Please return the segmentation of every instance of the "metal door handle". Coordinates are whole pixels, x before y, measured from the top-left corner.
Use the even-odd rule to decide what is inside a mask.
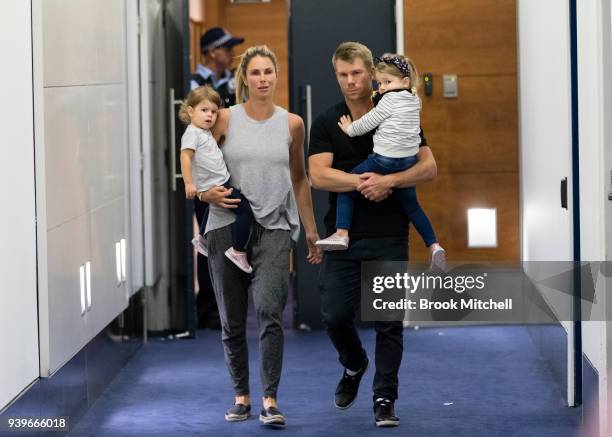
[[[306,138],[308,142],[310,137],[310,132],[312,121],[312,88],[309,83],[306,87],[306,119],[307,117],[306,125]]]
[[[182,100],[175,100],[175,92],[173,88],[170,88],[169,93],[169,124],[170,128],[169,137],[171,169],[171,185],[172,191],[176,191],[177,187],[176,179],[182,178],[182,174],[177,173],[177,168],[175,144],[176,129],[175,114],[175,105],[182,105]]]
[[[560,190],[561,200],[561,207],[565,209],[568,209],[568,193],[567,188],[568,190],[567,183],[567,177],[566,177],[561,180]]]

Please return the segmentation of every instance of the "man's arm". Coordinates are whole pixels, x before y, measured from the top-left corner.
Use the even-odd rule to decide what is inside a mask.
[[[374,173],[365,173],[361,175],[361,183],[357,186],[357,190],[368,199],[374,201],[380,201],[385,199],[390,193],[393,188],[402,188],[416,185],[433,180],[437,175],[437,168],[434,156],[431,150],[428,146],[422,146],[417,155],[418,161],[415,165],[408,169],[400,172],[386,175],[381,175]]]
[[[310,156],[308,160],[309,164],[309,175],[312,186],[317,189],[335,192],[343,192],[354,191],[360,183],[359,175],[347,173],[337,169],[332,168],[333,157],[333,153],[326,152],[324,153],[318,153]]]

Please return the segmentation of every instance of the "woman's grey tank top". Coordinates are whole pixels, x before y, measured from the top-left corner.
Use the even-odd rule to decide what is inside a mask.
[[[290,231],[292,239],[297,242],[300,228],[298,211],[293,192],[289,168],[289,148],[292,141],[288,123],[288,112],[276,105],[273,115],[268,119],[260,121],[252,119],[247,115],[242,104],[231,107],[228,128],[224,144],[221,149],[230,174],[229,184],[240,190],[250,203],[255,220],[266,229],[282,229]],[[232,210],[211,205],[205,233],[220,228],[235,222],[235,215]]]

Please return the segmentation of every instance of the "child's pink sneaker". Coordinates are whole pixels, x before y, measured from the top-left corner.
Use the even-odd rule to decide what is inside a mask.
[[[438,247],[432,251],[431,257],[430,270],[434,270],[436,268],[444,273],[446,270],[446,251],[442,247]]]
[[[199,253],[206,257],[208,257],[208,251],[206,242],[205,238],[201,235],[196,235],[198,236],[192,239],[192,243],[194,247],[197,251]]]
[[[253,271],[252,266],[249,264],[246,253],[237,251],[232,247],[231,247],[225,251],[225,256],[231,261],[240,269],[246,273],[252,273]]]
[[[316,246],[325,251],[332,251],[347,250],[349,242],[349,236],[344,237],[336,234],[332,234],[332,235],[322,240],[318,240],[315,244]]]

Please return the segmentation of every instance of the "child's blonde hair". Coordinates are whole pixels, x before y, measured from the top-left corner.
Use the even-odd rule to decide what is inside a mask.
[[[410,81],[411,90],[416,96],[420,82],[417,68],[413,61],[408,57],[399,54],[385,53],[381,57],[375,67],[376,71],[393,75],[400,78],[409,77]],[[407,65],[408,69],[408,73],[407,75],[401,72],[399,68],[388,62],[384,62],[384,58],[396,58]]]
[[[278,64],[276,56],[273,51],[269,49],[267,45],[261,45],[259,46],[253,46],[246,49],[244,53],[240,57],[240,62],[237,68],[235,77],[236,91],[236,102],[239,104],[245,102],[249,97],[248,88],[246,83],[247,69],[249,63],[254,57],[258,56],[267,58],[271,60],[273,64],[275,72],[278,74]]]
[[[206,100],[214,104],[219,108],[221,107],[222,103],[219,93],[210,86],[208,85],[204,85],[190,91],[181,105],[178,116],[181,121],[185,124],[190,124],[191,120],[188,111],[188,106],[193,108],[203,101]]]

